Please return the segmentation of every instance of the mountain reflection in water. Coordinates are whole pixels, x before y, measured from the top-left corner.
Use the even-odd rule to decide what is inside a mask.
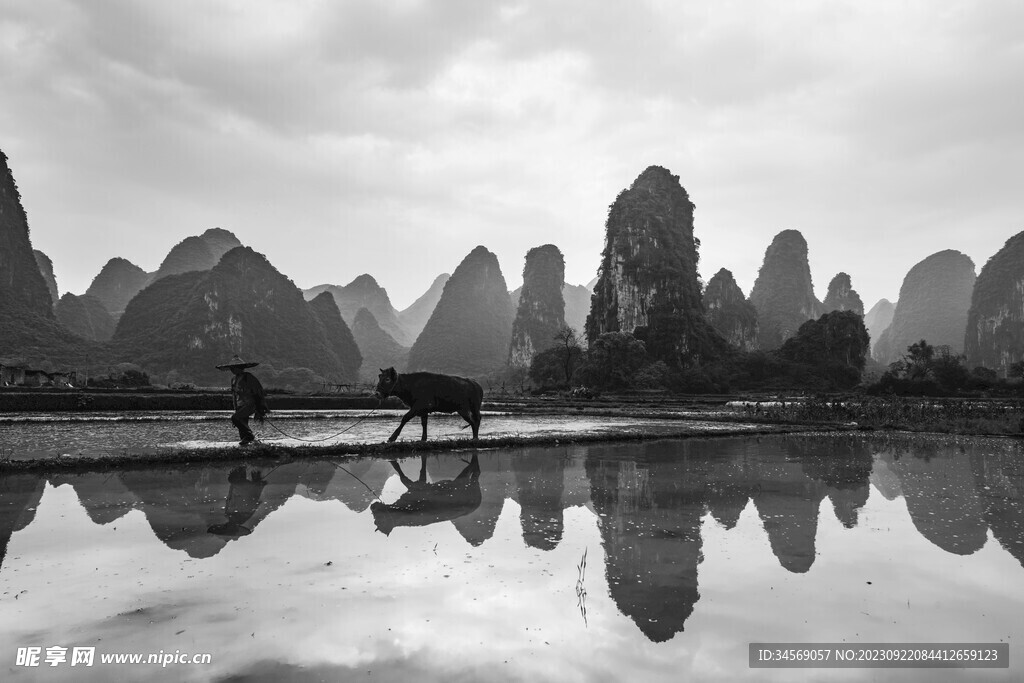
[[[48,487],[71,486],[92,524],[109,525],[139,510],[156,538],[167,547],[205,561],[235,543],[241,551],[286,533],[289,510],[281,510],[293,498],[339,503],[361,519],[356,531],[343,537],[310,539],[331,548],[337,564],[369,551],[371,537],[383,535],[387,544],[409,543],[429,527],[451,524],[468,545],[486,552],[507,503],[515,502],[524,552],[550,553],[581,531],[565,521],[569,509],[588,510],[604,551],[589,547],[590,573],[602,567],[610,600],[652,644],[676,639],[701,607],[701,566],[705,559],[708,514],[727,537],[750,509],[759,521],[771,552],[789,575],[811,574],[820,558],[816,545],[824,502],[835,514],[838,535],[859,528],[873,489],[879,504],[903,499],[914,529],[932,545],[951,555],[966,556],[979,552],[991,537],[1024,568],[1024,463],[1020,445],[1005,440],[835,436],[713,439],[470,452],[385,460],[260,462],[48,476],[12,475],[0,477],[0,587],[9,592],[17,589],[2,565],[12,538],[31,534],[38,506],[48,504]],[[261,526],[279,513],[283,524],[264,534]],[[337,508],[324,506],[324,515],[338,515]],[[772,628],[765,625],[763,639],[772,640]],[[9,623],[0,630],[0,637],[11,635]],[[1020,602],[1020,591],[1007,597]]]

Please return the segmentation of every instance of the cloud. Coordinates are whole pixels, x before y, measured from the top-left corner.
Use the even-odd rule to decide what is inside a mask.
[[[807,238],[819,291],[838,270],[849,272],[868,305],[881,296],[894,298],[906,269],[933,251],[957,247],[982,264],[1021,224],[1022,201],[1013,181],[1024,157],[1019,90],[1024,60],[1018,31],[1024,12],[1016,2],[668,2],[607,3],[567,2],[281,1],[138,3],[119,0],[4,1],[0,23],[0,131],[29,212],[34,242],[54,259],[60,285],[80,293],[107,259],[122,255],[152,270],[174,242],[215,225],[231,229],[302,285],[348,281],[361,272],[373,273],[399,304],[411,302],[441,270],[450,272],[477,243],[497,253],[510,286],[516,286],[527,249],[551,241],[566,253],[567,280],[586,283],[597,271],[607,205],[649,164],[664,165],[677,174],[695,202],[704,273],[728,266],[748,292],[771,236],[783,228],[801,229]]]

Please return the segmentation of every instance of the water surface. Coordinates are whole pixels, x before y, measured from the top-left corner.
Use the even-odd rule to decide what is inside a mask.
[[[0,614],[0,671],[13,680],[446,680],[612,681],[617,680],[1020,680],[1024,619],[1024,454],[1016,441],[933,437],[772,436],[461,452],[395,461],[247,462],[58,476],[17,475],[0,478]],[[746,644],[756,642],[1009,642],[1010,670],[749,670]],[[17,646],[95,646],[98,653],[211,652],[212,664],[27,668],[14,665]]]

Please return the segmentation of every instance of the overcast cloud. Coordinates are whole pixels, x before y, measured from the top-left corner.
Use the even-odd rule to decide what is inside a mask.
[[[7,154],[29,216],[33,245],[53,258],[59,289],[81,294],[106,261],[119,255],[152,272],[173,244],[216,225],[232,231],[305,289],[320,283],[344,284],[369,271],[402,309],[479,243],[497,254],[510,289],[520,284],[524,254],[532,247],[553,242],[565,253],[567,281],[584,284],[597,274],[608,204],[650,164],[663,165],[677,175],[695,203],[703,278],[727,266],[748,294],[768,243],[780,229],[799,229],[807,239],[819,299],[835,272],[847,271],[868,307],[882,296],[894,300],[910,266],[940,249],[959,249],[981,266],[1012,235],[1024,229],[1024,88],[1024,2],[982,1],[599,2],[361,1],[181,0],[172,3],[111,0],[0,0],[0,148]]]

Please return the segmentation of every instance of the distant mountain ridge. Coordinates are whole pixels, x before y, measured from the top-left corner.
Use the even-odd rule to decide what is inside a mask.
[[[164,259],[157,271],[151,277],[151,282],[166,276],[185,272],[210,270],[217,264],[225,253],[234,248],[242,245],[235,235],[229,231],[219,228],[210,228],[200,235],[187,237],[172,248]]]
[[[352,333],[363,357],[359,372],[359,381],[366,383],[376,383],[380,369],[394,367],[400,371],[405,371],[410,349],[399,344],[385,331],[380,327],[373,315],[367,308],[361,308],[356,314],[352,327]]]
[[[145,287],[154,281],[170,275],[193,271],[204,271],[213,268],[226,252],[242,244],[232,232],[219,228],[210,228],[200,235],[187,237],[172,247],[155,273],[148,273],[138,266],[125,259],[118,257],[110,259],[93,280],[85,294],[99,300],[116,320],[124,311],[129,301]]]
[[[893,363],[905,354],[908,346],[923,339],[933,346],[948,346],[951,352],[957,354],[962,351],[973,289],[976,281],[974,264],[970,257],[956,250],[944,250],[929,256],[913,266],[904,278],[890,325],[880,336],[874,347],[874,358],[881,363]]]
[[[496,256],[481,245],[466,256],[446,283],[441,297],[430,318],[411,349],[408,364],[409,371],[428,371],[476,377],[502,369],[507,359],[513,319],[513,313],[507,287]]]
[[[868,331],[870,337],[872,350],[872,357],[874,354],[874,347],[883,331],[891,324],[892,319],[895,309],[895,305],[883,298],[877,302],[864,316],[864,323]]]
[[[429,319],[442,295],[444,287],[450,277],[449,273],[442,273],[436,277],[426,292],[415,300],[410,306],[398,313],[399,320],[408,332],[410,338],[414,341],[419,335]]]
[[[368,309],[373,315],[379,326],[401,345],[412,345],[412,336],[399,319],[398,314],[391,302],[386,290],[369,274],[361,274],[345,286],[322,284],[303,291],[307,300],[325,291],[329,292],[334,298],[343,318],[350,327],[354,324],[356,314],[362,308]]]
[[[58,302],[55,308],[56,317],[59,322],[72,332],[86,339],[103,342],[112,338],[116,324],[113,318],[102,303],[95,297],[87,295],[78,296],[67,292]]]

